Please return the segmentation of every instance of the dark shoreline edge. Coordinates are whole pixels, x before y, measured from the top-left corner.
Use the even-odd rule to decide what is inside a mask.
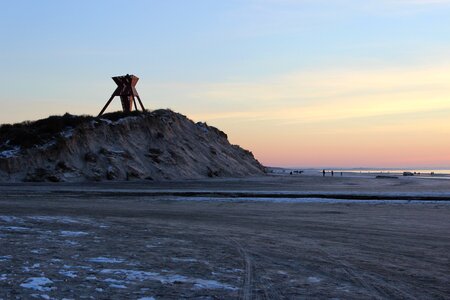
[[[250,192],[219,192],[213,191],[209,192],[189,191],[175,191],[171,192],[163,191],[159,192],[155,191],[149,192],[138,191],[134,192],[117,190],[115,191],[78,191],[75,193],[89,197],[98,197],[98,196],[111,198],[124,197],[157,197],[166,196],[184,198],[182,197],[212,198],[266,198],[281,199],[279,198],[298,199],[312,198],[325,199],[352,200],[409,200],[432,201],[450,201],[450,196],[448,195],[437,196],[421,195],[380,195],[357,194],[333,193],[328,194],[318,193],[282,193],[260,192],[256,193]],[[73,194],[74,191],[64,190],[57,191],[50,191],[51,194],[57,194],[64,195]]]

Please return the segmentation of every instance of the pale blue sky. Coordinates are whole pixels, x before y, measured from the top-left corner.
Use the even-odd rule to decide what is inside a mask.
[[[384,125],[393,123],[393,115],[418,114],[421,119],[434,118],[437,112],[449,116],[450,108],[440,101],[450,95],[449,73],[450,57],[450,1],[427,0],[231,0],[104,1],[1,1],[0,20],[0,80],[2,89],[1,98],[0,123],[12,122],[45,117],[49,114],[75,113],[96,114],[115,88],[111,76],[132,73],[140,77],[138,89],[147,108],[171,108],[198,120],[205,120],[228,132],[232,141],[262,153],[267,144],[253,138],[258,135],[257,129],[269,124],[302,123],[292,135],[300,139],[301,128],[325,128],[330,121],[316,113],[309,123],[283,112],[300,110],[315,104],[331,105],[347,94],[356,103],[358,96],[367,103],[378,100],[361,98],[375,95],[383,95],[383,99],[395,99],[396,94],[415,91],[416,105],[431,98],[435,100],[430,110],[409,111],[407,105],[375,115],[378,123],[381,117]],[[325,131],[356,122],[354,115],[349,113],[343,122],[329,125]],[[383,73],[395,78],[414,77],[408,82],[382,82]],[[351,85],[360,78],[379,81],[372,87],[365,82]],[[303,164],[300,159],[289,164]],[[266,159],[276,162],[272,156]],[[113,108],[119,109],[118,101]]]

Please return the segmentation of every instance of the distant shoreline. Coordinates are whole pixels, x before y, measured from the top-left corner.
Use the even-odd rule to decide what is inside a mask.
[[[329,169],[295,168],[267,167],[268,173],[271,174],[288,174],[293,171],[293,174],[322,175],[323,169],[329,177],[332,170],[335,176],[340,176],[341,171],[345,175],[349,176],[362,175],[384,175],[403,176],[403,172],[411,172],[415,178],[422,178],[445,179],[450,179],[450,169],[400,169],[396,168],[390,169],[341,169],[337,168],[335,169],[327,168]],[[295,173],[297,172],[303,172],[301,173]]]

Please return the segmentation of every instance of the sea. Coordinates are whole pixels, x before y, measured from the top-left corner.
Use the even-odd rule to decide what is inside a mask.
[[[422,168],[414,169],[411,168],[399,169],[398,168],[392,169],[385,168],[381,169],[361,169],[357,168],[359,169],[337,169],[333,171],[338,172],[346,172],[357,173],[368,174],[373,173],[380,174],[378,173],[389,174],[402,174],[405,172],[410,172],[417,175],[432,175],[430,174],[439,175],[450,175],[450,169],[426,169]]]
[[[320,175],[324,169],[328,173],[333,171],[337,174],[341,172],[347,175],[357,174],[362,175],[374,174],[379,175],[379,174],[394,175],[401,176],[404,172],[408,172],[412,173],[415,177],[437,178],[441,178],[450,179],[450,169],[426,168],[403,168],[405,169],[397,168],[316,168],[300,168],[302,167],[294,168],[273,168],[269,167],[269,172],[277,174],[284,174],[292,172],[295,174],[300,174],[299,171],[302,174],[308,174],[312,175],[320,173]]]

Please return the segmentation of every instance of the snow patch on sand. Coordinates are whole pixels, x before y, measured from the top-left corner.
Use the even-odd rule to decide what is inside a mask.
[[[61,136],[67,139],[72,137],[74,132],[74,129],[70,127],[65,130],[61,132],[60,133]]]
[[[19,223],[23,222],[23,219],[17,217],[11,216],[0,215],[0,221],[8,223],[13,223],[11,222]]]
[[[0,154],[0,158],[10,158],[15,157],[20,153],[21,149],[19,146],[15,146],[13,149],[1,151]]]
[[[174,262],[198,262],[198,260],[193,258],[172,258],[170,259]]]
[[[38,298],[46,300],[50,300],[51,299],[49,295],[43,294],[32,294],[30,295],[34,298]]]
[[[214,280],[194,279],[194,287],[198,289],[223,289],[236,290],[237,288],[231,286]]]
[[[88,235],[88,233],[87,232],[79,231],[60,231],[60,235],[66,237],[76,237]]]
[[[307,278],[308,282],[313,283],[319,283],[323,280],[317,277],[309,277]]]
[[[28,216],[27,219],[44,222],[53,222],[60,223],[71,224],[80,223],[80,221],[70,217],[64,216]]]
[[[200,289],[221,289],[236,290],[237,288],[227,284],[221,283],[217,281],[186,277],[186,276],[176,274],[172,275],[164,275],[159,273],[134,270],[118,269],[104,269],[99,273],[106,274],[112,274],[122,276],[126,276],[127,281],[143,281],[147,280],[154,281],[158,281],[164,284],[177,282],[193,284],[195,288]]]
[[[109,286],[113,288],[124,289],[128,288],[124,285],[116,284],[110,284]]]
[[[75,241],[70,240],[66,240],[65,243],[66,244],[71,246],[75,246],[79,245],[79,243]]]
[[[30,252],[34,254],[41,254],[46,252],[48,250],[46,249],[32,249]]]
[[[77,277],[77,273],[75,271],[61,270],[60,269],[59,274],[66,276],[66,277],[75,278]]]
[[[32,277],[27,279],[27,281],[19,285],[24,288],[31,289],[39,291],[50,291],[54,289],[53,287],[49,287],[46,285],[50,285],[54,282],[45,277]]]
[[[92,271],[92,268],[89,266],[76,266],[64,265],[63,268],[66,269],[79,269],[88,270]]]
[[[109,283],[109,286],[113,288],[125,289],[128,288],[124,285],[124,281],[120,280],[113,279],[111,278],[108,278],[103,280],[103,281]]]
[[[0,226],[0,230],[15,231],[25,231],[30,230],[30,228],[18,226]]]
[[[219,268],[222,272],[229,273],[242,273],[243,271],[243,269],[231,268],[233,269],[227,268]]]
[[[91,258],[87,261],[98,263],[121,263],[125,261],[124,259],[118,258],[99,257],[98,257],[94,258]]]

